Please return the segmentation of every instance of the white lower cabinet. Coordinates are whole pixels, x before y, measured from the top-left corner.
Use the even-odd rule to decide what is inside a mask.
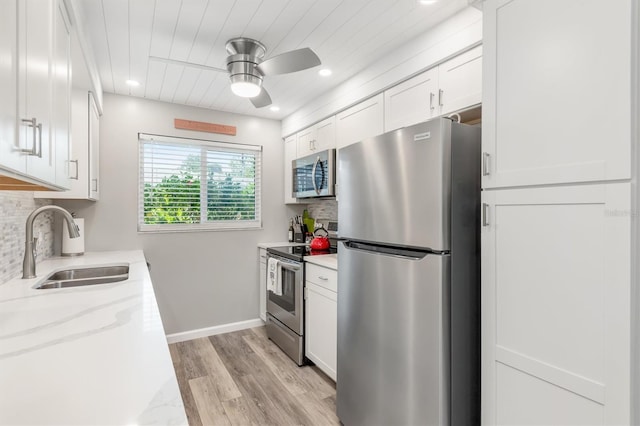
[[[482,231],[482,424],[527,424],[599,425],[630,424],[631,376],[630,246],[631,219],[634,212],[630,209],[631,186],[628,182],[588,185],[483,191],[483,208],[485,215]]]
[[[259,248],[259,259],[258,257],[259,265],[258,263],[259,269],[259,318],[266,322],[266,299],[267,265],[267,254],[266,249]]]
[[[305,355],[333,380],[337,380],[337,271],[313,264],[306,263],[305,302]]]

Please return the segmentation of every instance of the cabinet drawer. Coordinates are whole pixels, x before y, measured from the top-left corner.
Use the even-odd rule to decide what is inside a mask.
[[[337,292],[337,271],[323,267],[314,264],[306,263],[306,281],[313,283],[334,292]]]

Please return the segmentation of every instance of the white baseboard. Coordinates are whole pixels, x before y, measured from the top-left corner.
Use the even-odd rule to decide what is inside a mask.
[[[258,318],[249,320],[226,324],[176,333],[166,335],[167,341],[170,344],[194,339],[204,337],[252,328],[264,325],[264,321]]]

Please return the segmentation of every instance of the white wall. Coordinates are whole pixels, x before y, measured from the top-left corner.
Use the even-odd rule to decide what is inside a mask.
[[[94,203],[86,201],[62,201],[58,203],[85,218],[87,251],[116,250],[142,248],[151,266],[151,274],[166,332],[170,334],[246,320],[258,318],[257,242],[287,241],[288,217],[296,213],[283,205],[283,149],[281,136],[281,123],[277,121],[117,95],[104,94],[104,112],[100,125],[100,200]],[[138,176],[138,132],[263,145],[263,192],[262,211],[263,229],[250,231],[219,231],[153,234],[141,234],[137,232]],[[236,137],[173,129],[174,117],[237,126]]]

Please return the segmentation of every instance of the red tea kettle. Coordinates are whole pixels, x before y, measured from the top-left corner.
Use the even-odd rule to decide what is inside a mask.
[[[330,244],[328,237],[328,231],[322,227],[318,227],[314,232],[314,237],[310,244],[310,249],[315,250],[329,250]],[[324,232],[324,235],[318,235],[319,231]]]

